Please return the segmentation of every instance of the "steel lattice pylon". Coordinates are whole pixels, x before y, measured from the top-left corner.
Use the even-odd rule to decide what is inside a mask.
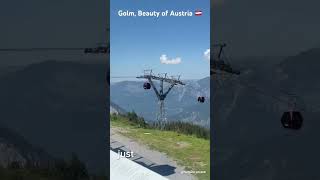
[[[167,122],[165,112],[165,106],[164,101],[168,94],[175,85],[185,85],[184,83],[180,81],[180,76],[176,76],[178,77],[176,78],[172,76],[168,77],[167,74],[167,73],[155,75],[152,72],[152,70],[144,70],[144,75],[136,77],[139,78],[147,79],[154,91],[158,99],[159,103],[159,112],[157,115],[157,121],[161,128],[162,129]],[[158,90],[154,83],[153,84],[153,80],[156,80],[160,82],[160,89]],[[164,82],[170,84],[168,89],[165,92],[164,89]]]

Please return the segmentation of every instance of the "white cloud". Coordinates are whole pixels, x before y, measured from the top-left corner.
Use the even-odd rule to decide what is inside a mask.
[[[171,59],[168,58],[167,55],[164,54],[160,56],[160,62],[163,64],[180,64],[182,60],[180,59],[182,58],[178,57]]]
[[[207,49],[204,53],[204,57],[206,60],[210,61],[210,49]]]

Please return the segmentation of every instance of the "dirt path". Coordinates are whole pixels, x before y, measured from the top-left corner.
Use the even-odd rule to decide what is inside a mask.
[[[183,167],[177,165],[177,163],[165,154],[157,151],[152,150],[148,147],[146,145],[140,144],[133,140],[127,137],[123,136],[119,133],[119,129],[112,127],[110,133],[110,142],[111,150],[116,152],[121,151],[134,151],[134,157],[129,159],[142,165],[155,172],[171,180],[197,180],[193,175],[183,173],[184,170]]]

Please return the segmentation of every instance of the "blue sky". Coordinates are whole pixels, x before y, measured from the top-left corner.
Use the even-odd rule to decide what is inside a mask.
[[[199,79],[209,76],[209,62],[204,57],[204,53],[210,46],[210,0],[142,0],[111,0],[110,32],[111,52],[110,56],[111,70],[111,76],[135,76],[141,74],[143,70],[152,68],[155,72],[160,73],[166,72],[172,75],[182,74],[182,79]],[[203,16],[181,17],[133,17],[123,17],[118,16],[118,10],[124,10],[135,11],[139,10],[146,11],[166,11],[164,10],[185,11],[189,10],[193,12],[197,9],[199,9],[203,12]],[[180,57],[182,62],[178,64],[164,64],[160,63],[160,56],[164,54],[170,59]]]

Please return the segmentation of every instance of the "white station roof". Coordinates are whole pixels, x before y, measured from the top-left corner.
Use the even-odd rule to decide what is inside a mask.
[[[116,153],[110,150],[110,180],[170,180],[145,167],[137,163],[126,158],[122,158],[118,159],[119,155]]]

